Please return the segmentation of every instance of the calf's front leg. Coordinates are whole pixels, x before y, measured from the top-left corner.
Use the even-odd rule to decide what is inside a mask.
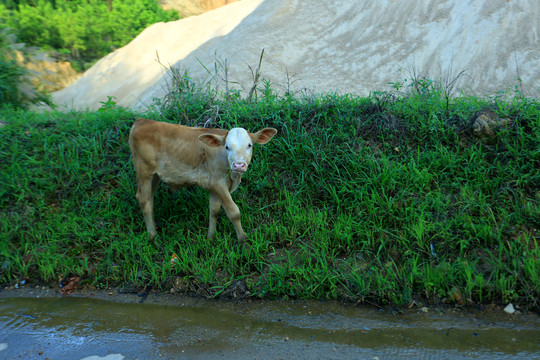
[[[241,215],[238,207],[233,200],[230,193],[226,190],[222,191],[210,192],[210,220],[209,225],[208,236],[211,240],[215,234],[217,218],[221,205],[223,207],[229,219],[235,228],[237,235],[237,237],[240,242],[244,242],[247,238],[247,236],[244,232],[241,225]]]

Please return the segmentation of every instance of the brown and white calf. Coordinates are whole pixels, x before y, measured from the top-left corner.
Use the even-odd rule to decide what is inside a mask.
[[[253,134],[242,128],[234,128],[229,131],[220,129],[196,128],[144,119],[137,119],[130,132],[129,143],[135,168],[138,186],[137,197],[141,208],[150,238],[155,238],[156,230],[153,214],[153,198],[160,180],[168,183],[173,191],[184,186],[197,185],[209,190],[209,219],[208,238],[214,238],[217,218],[222,205],[234,226],[239,240],[244,241],[246,237],[241,225],[239,209],[230,195],[240,184],[242,175],[246,172],[251,160],[253,144],[265,144],[278,132],[274,128],[265,128]]]

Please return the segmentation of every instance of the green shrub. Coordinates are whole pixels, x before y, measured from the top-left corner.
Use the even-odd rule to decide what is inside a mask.
[[[29,46],[36,46],[49,51],[55,51],[75,60],[85,67],[114,50],[125,45],[151,24],[162,21],[169,21],[178,19],[178,14],[173,11],[163,11],[156,0],[113,0],[109,1],[97,0],[58,0],[54,1],[40,0],[27,2],[20,2],[16,5],[6,6],[0,4],[0,27],[7,26],[15,29],[20,41],[25,43]]]

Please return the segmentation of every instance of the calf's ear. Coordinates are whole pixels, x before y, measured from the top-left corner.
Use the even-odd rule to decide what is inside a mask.
[[[211,147],[215,147],[222,146],[225,144],[225,137],[219,135],[211,134],[203,134],[198,137],[198,139],[206,144]]]
[[[271,140],[273,136],[277,134],[277,130],[273,128],[264,128],[256,133],[252,134],[252,139],[254,143],[263,144],[265,144]]]

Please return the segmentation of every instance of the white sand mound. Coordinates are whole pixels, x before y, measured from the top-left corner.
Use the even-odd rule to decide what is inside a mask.
[[[319,0],[242,0],[203,14],[173,22],[152,25],[129,44],[102,59],[72,85],[52,95],[56,103],[72,108],[96,108],[113,95],[121,106],[142,107],[151,103],[153,98],[163,96],[165,81],[163,68],[156,60],[156,52],[163,64],[186,68],[193,78],[208,78],[209,74],[200,63],[213,70],[216,60],[229,62],[228,77],[248,89],[252,83],[249,66],[256,67],[263,47],[265,51],[261,76],[271,81],[277,90],[287,87],[287,72],[292,78],[292,90],[307,88],[317,93],[332,92],[366,95],[373,91],[389,89],[388,83],[410,79],[413,74],[424,75],[432,79],[451,80],[464,69],[467,75],[460,77],[458,87],[480,94],[493,93],[519,84],[518,76],[527,96],[538,96],[540,92],[540,0],[418,0],[403,1],[337,0],[332,2]]]

